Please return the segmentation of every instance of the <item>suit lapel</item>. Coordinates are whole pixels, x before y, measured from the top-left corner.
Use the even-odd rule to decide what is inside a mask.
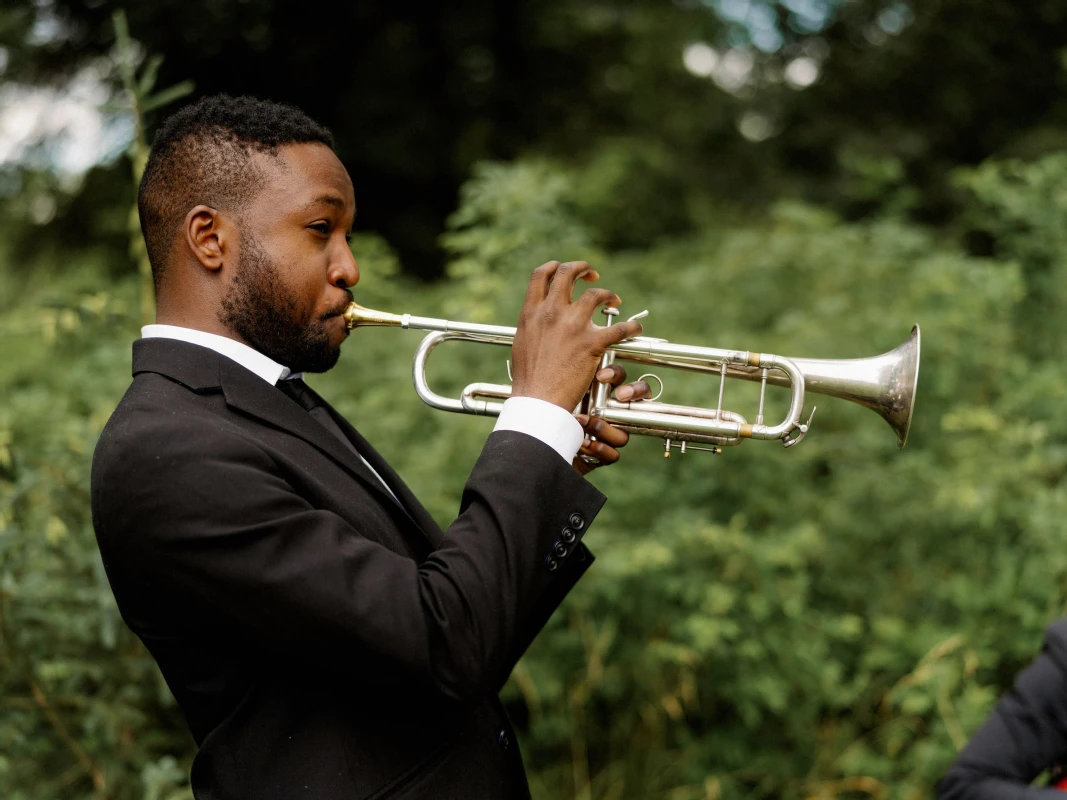
[[[385,506],[396,509],[422,536],[432,548],[440,539],[438,527],[395,473],[347,422],[324,404],[344,431],[398,496],[393,496],[370,470],[361,458],[282,392],[236,362],[208,348],[171,339],[153,338],[134,341],[133,372],[157,372],[178,381],[193,391],[201,392],[221,389],[228,406],[307,442],[340,465],[357,479]]]
[[[399,476],[388,463],[356,429],[327,403],[323,400],[323,405],[330,413],[346,435],[352,440],[357,449],[385,481],[395,494],[409,515],[434,547],[439,545],[443,535],[440,527]]]
[[[360,457],[347,447],[296,403],[268,383],[229,359],[222,359],[220,371],[223,391],[227,404],[233,408],[301,438],[314,446],[346,469],[365,484],[382,502],[397,506],[397,502],[367,467]]]

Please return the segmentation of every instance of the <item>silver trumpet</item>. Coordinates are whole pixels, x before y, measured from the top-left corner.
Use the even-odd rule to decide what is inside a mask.
[[[737,445],[746,439],[781,440],[785,448],[797,444],[808,433],[814,412],[803,420],[805,391],[842,398],[870,408],[884,418],[895,432],[900,449],[906,444],[914,404],[920,357],[920,332],[917,324],[904,344],[878,357],[840,360],[788,358],[779,355],[676,344],[663,339],[640,336],[612,345],[604,355],[600,367],[619,361],[719,375],[718,402],[714,409],[657,402],[664,384],[654,373],[640,377],[656,379],[661,389],[654,398],[628,402],[612,399],[610,387],[595,381],[576,412],[597,416],[632,434],[658,437],[665,441],[665,457],[670,455],[672,448],[721,452],[721,447]],[[471,383],[457,399],[437,395],[427,384],[425,366],[430,353],[444,341],[455,340],[511,346],[517,329],[512,327],[460,322],[371,310],[352,302],[343,314],[349,329],[366,326],[385,326],[431,331],[420,344],[413,363],[413,382],[418,396],[433,408],[466,414],[498,416],[512,389],[507,384]],[[761,383],[759,407],[754,423],[722,406],[727,377]],[[787,415],[777,424],[764,423],[764,401],[767,384],[790,388],[791,399]],[[603,308],[610,325],[619,311]],[[647,311],[630,318],[647,316]]]

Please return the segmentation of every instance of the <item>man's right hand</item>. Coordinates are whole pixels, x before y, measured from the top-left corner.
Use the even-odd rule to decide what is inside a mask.
[[[512,396],[526,396],[548,401],[570,412],[574,410],[588,389],[604,352],[611,345],[641,334],[643,326],[637,321],[620,322],[609,326],[599,326],[593,323],[592,314],[601,306],[618,307],[622,300],[608,289],[589,288],[576,300],[571,300],[578,279],[591,283],[599,278],[598,273],[584,261],[559,263],[553,260],[537,268],[531,278],[512,348]]]

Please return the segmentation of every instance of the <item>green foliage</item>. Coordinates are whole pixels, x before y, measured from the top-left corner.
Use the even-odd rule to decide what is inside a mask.
[[[797,449],[752,442],[716,458],[700,453],[665,460],[659,442],[634,438],[621,465],[593,474],[610,501],[587,540],[599,559],[521,662],[504,694],[517,725],[537,798],[920,797],[931,787],[1018,669],[1036,653],[1043,625],[1062,613],[1067,595],[1067,553],[1062,546],[1067,427],[1056,407],[1067,392],[1054,325],[1065,312],[1062,240],[1067,218],[1067,159],[1055,155],[1027,165],[996,161],[957,175],[969,223],[995,240],[994,257],[974,258],[956,241],[891,214],[853,223],[812,205],[782,202],[766,215],[721,222],[695,235],[663,237],[645,250],[617,249],[633,209],[612,202],[630,169],[608,154],[576,171],[543,160],[481,166],[465,189],[446,244],[453,256],[451,282],[429,287],[400,277],[396,256],[380,238],[359,234],[352,243],[364,275],[355,294],[366,306],[462,319],[514,321],[530,270],[548,258],[589,258],[632,313],[647,307],[646,333],[681,342],[831,358],[864,357],[893,348],[916,321],[923,325],[923,368],[912,436],[901,454],[888,427],[866,409],[820,396],[812,433]],[[117,281],[90,257],[67,271],[63,287],[22,280],[10,264],[0,264],[0,289],[19,296],[0,313],[0,692],[0,795],[23,800],[61,798],[186,799],[191,742],[152,661],[118,618],[96,551],[88,508],[89,460],[98,432],[129,381],[129,341],[136,336],[140,291],[133,277]],[[451,521],[463,482],[491,426],[485,419],[436,414],[419,404],[407,376],[418,335],[366,328],[352,336],[339,367],[315,383],[388,457],[442,523]],[[506,380],[503,350],[444,346],[429,376],[442,393],[474,380]],[[663,372],[669,401],[709,404],[718,384],[704,377]],[[730,384],[727,406],[754,415],[755,388]],[[778,391],[767,413],[779,414],[785,402]]]
[[[976,259],[927,231],[891,217],[850,225],[815,207],[781,203],[770,217],[607,257],[599,264],[606,285],[651,311],[645,331],[675,341],[834,358],[874,355],[901,342],[913,320],[923,323],[925,365],[910,448],[897,454],[890,431],[865,410],[824,398],[811,436],[795,451],[752,444],[714,460],[699,454],[664,462],[655,443],[632,441],[625,465],[596,476],[611,499],[590,542],[601,559],[531,651],[512,684],[509,697],[530,727],[526,743],[542,797],[828,796],[866,792],[892,798],[927,792],[1018,665],[1034,654],[1042,626],[1063,606],[1067,560],[1058,547],[1060,435],[1031,403],[1034,386],[1025,379],[1036,370],[1052,397],[1061,389],[1055,366],[1017,351],[1027,284],[1008,241],[1001,259]],[[510,227],[556,206],[543,175],[528,184],[527,205],[466,234],[461,254],[490,252]],[[484,275],[507,296],[521,296],[527,265],[496,260]],[[667,374],[670,391],[690,403],[710,404],[717,382]],[[470,196],[493,197],[494,174],[485,174]],[[524,172],[519,167],[497,185],[511,197]],[[479,281],[468,268],[459,297],[477,295]],[[1001,218],[995,206],[979,195],[974,211]],[[1067,168],[1051,160],[1043,166],[1067,178]],[[562,240],[581,237],[576,222]],[[1011,460],[996,445],[1013,443]]]
[[[109,285],[94,264],[87,263],[70,273],[63,287],[34,285],[22,293],[22,303],[0,317],[0,386],[4,387],[0,415],[0,759],[0,796],[19,799],[83,797],[142,798],[155,785],[166,758],[187,752],[191,741],[154,663],[119,618],[95,544],[89,513],[89,465],[96,438],[128,383],[130,338],[136,334],[137,288],[131,281]],[[153,796],[178,800],[173,791]]]

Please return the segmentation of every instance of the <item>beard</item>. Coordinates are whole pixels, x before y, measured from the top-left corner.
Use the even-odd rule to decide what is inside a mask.
[[[247,234],[244,238],[241,258],[234,278],[217,314],[220,322],[239,335],[256,350],[295,373],[316,373],[328,371],[337,363],[341,346],[332,344],[326,321],[342,311],[344,306],[319,318],[309,325],[302,325],[296,321],[298,316],[296,305],[284,285],[277,265],[263,250],[256,239]]]

